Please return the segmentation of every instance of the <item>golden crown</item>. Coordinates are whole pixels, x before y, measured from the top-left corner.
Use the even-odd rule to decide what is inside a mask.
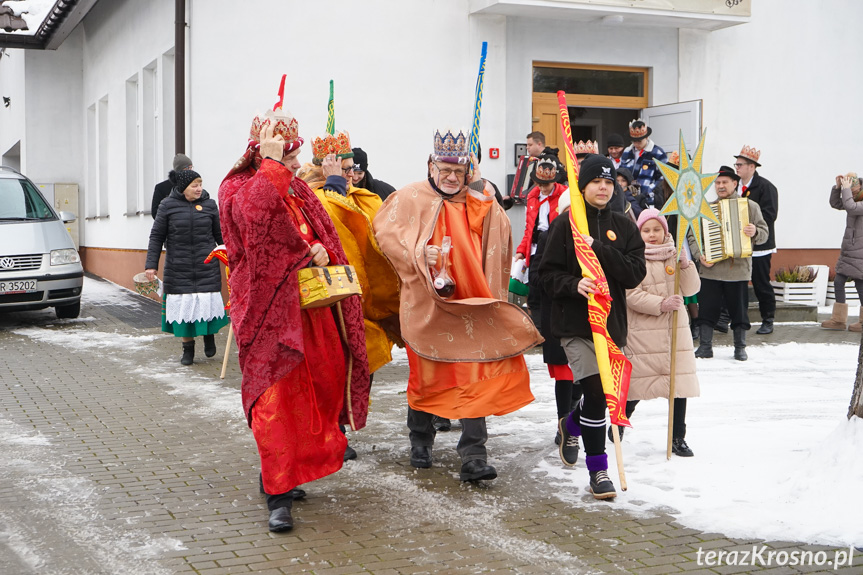
[[[629,123],[629,129],[630,137],[634,139],[640,139],[648,136],[648,128],[642,119],[639,118]]]
[[[322,138],[315,138],[312,143],[312,148],[314,159],[318,162],[322,161],[324,157],[330,154],[336,154],[341,159],[354,157],[353,155],[348,132],[338,132],[335,134],[328,134]]]
[[[454,135],[451,130],[447,130],[445,134],[441,135],[440,131],[436,130],[434,136],[434,160],[462,164],[468,163],[469,158],[468,139],[463,130],[459,130],[458,134]]]
[[[260,135],[263,127],[267,121],[275,124],[273,136],[280,135],[284,138],[286,145],[298,140],[298,123],[288,112],[280,108],[274,111],[270,110],[263,114],[256,115],[251,125],[249,138],[255,142],[260,142]]]
[[[575,154],[598,154],[599,152],[598,141],[579,141],[575,146]]]
[[[739,155],[739,156],[758,164],[761,152],[753,147],[748,146],[744,145]]]

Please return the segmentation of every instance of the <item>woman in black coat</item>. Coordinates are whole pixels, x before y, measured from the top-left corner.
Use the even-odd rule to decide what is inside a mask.
[[[192,365],[194,357],[195,336],[204,335],[205,353],[208,358],[216,354],[214,334],[229,323],[221,296],[221,274],[218,261],[203,263],[212,249],[223,242],[217,205],[203,189],[201,176],[193,170],[170,171],[169,178],[174,186],[170,194],[161,204],[150,235],[145,272],[150,282],[154,279],[158,267],[162,246],[167,240],[163,288],[162,330],[183,339],[182,365]]]

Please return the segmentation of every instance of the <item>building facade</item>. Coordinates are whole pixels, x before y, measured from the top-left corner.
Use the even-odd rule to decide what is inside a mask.
[[[470,126],[481,42],[488,42],[481,131],[483,175],[504,188],[515,170],[516,149],[530,131],[540,128],[554,145],[558,142],[555,90],[566,88],[575,137],[599,140],[601,149],[609,133],[626,134],[627,122],[643,115],[654,129],[654,139],[667,150],[676,148],[680,129],[692,149],[702,128],[707,130],[704,171],[731,164],[744,143],[762,150],[760,173],[778,186],[780,202],[774,267],[835,262],[845,217],[828,206],[828,193],[836,174],[863,170],[863,145],[857,136],[854,98],[863,88],[863,50],[853,34],[835,30],[835,21],[863,21],[863,4],[850,0],[791,3],[777,0],[377,0],[280,1],[185,0],[185,46],[177,51],[174,31],[176,0],[88,0],[85,14],[52,50],[7,48],[0,58],[0,92],[12,102],[0,110],[0,151],[3,163],[20,169],[51,195],[51,184],[77,184],[78,239],[87,270],[125,286],[142,267],[152,219],[149,213],[153,186],[166,177],[175,150],[175,54],[184,54],[184,147],[212,195],[245,146],[251,117],[274,104],[281,74],[286,74],[285,107],[293,113],[307,142],[325,132],[329,80],[334,79],[336,129],[350,131],[352,144],[368,151],[370,172],[397,187],[423,178],[434,130]],[[523,229],[523,213],[518,206],[509,212],[517,242]],[[300,159],[311,160],[308,142]]]

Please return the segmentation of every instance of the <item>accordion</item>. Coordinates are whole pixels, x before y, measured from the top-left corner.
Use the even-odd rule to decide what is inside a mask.
[[[748,200],[744,198],[721,199],[710,206],[719,221],[720,225],[706,219],[704,221],[703,234],[705,258],[708,263],[713,263],[730,258],[743,258],[752,256],[752,239],[743,233],[743,229],[749,222]]]
[[[310,267],[299,269],[298,275],[300,298],[300,305],[302,309],[324,307],[330,306],[352,295],[361,295],[362,291],[352,265],[338,265],[325,267]]]

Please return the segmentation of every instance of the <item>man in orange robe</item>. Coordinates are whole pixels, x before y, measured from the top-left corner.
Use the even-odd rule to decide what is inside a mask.
[[[496,478],[497,470],[487,463],[485,416],[513,413],[533,400],[523,353],[543,341],[527,313],[506,301],[512,248],[510,223],[492,193],[486,191],[475,160],[473,172],[469,172],[466,136],[436,133],[430,177],[391,194],[374,219],[375,237],[401,279],[400,310],[401,335],[407,346],[410,370],[407,395],[409,405],[407,421],[410,432],[412,467],[427,468],[432,464],[431,450],[436,433],[432,414],[451,419],[461,419],[463,430],[457,449],[462,461],[460,480],[467,481]],[[445,274],[456,285],[441,287]],[[445,255],[440,248],[449,242],[453,248]]]

